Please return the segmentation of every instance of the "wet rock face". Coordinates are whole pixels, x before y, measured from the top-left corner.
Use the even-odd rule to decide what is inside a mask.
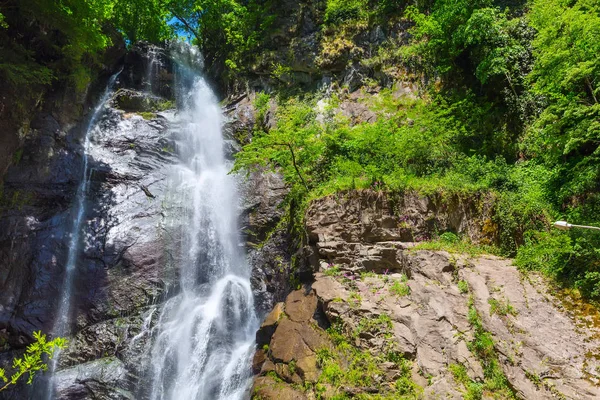
[[[160,97],[170,99],[174,97],[174,65],[169,55],[169,49],[160,47],[144,42],[137,42],[130,48],[125,57],[125,61],[121,77],[122,87],[139,91],[150,92]]]
[[[118,92],[99,116],[92,132],[88,152],[88,172],[89,188],[85,199],[80,251],[78,256],[71,311],[72,335],[60,361],[57,388],[59,398],[78,399],[96,398],[109,399],[135,398],[126,392],[132,388],[131,376],[138,376],[142,358],[148,350],[150,329],[159,314],[151,304],[160,304],[170,289],[176,291],[178,279],[174,266],[179,253],[178,231],[172,222],[177,207],[165,203],[170,166],[177,161],[177,144],[173,132],[174,110],[159,111],[157,104],[163,105],[170,99],[128,88]],[[0,214],[0,329],[2,335],[2,349],[18,349],[27,345],[34,330],[51,331],[60,297],[72,228],[76,213],[77,191],[83,176],[83,142],[89,118],[69,131],[51,114],[40,114],[31,125],[37,132],[27,140],[19,161],[8,170],[2,194],[12,200],[2,203]],[[13,399],[27,398],[26,389],[10,391]],[[124,74],[115,86],[124,86],[129,82]],[[142,99],[124,104],[120,99]],[[9,361],[14,353],[8,353],[2,360]],[[123,71],[136,69],[129,63]]]
[[[255,304],[259,315],[266,315],[277,302],[283,301],[292,288],[290,282],[292,267],[291,257],[292,242],[286,226],[278,226],[286,211],[282,204],[289,190],[280,174],[264,171],[256,171],[249,174],[241,173],[238,178],[241,201],[241,213],[240,228],[248,250],[248,261],[252,269],[251,282],[255,297]],[[268,112],[263,121],[257,121],[253,95],[244,95],[235,98],[223,107],[226,120],[223,130],[228,144],[226,149],[231,158],[240,147],[251,140],[256,124],[264,126],[274,123],[272,113]]]
[[[283,300],[290,290],[291,259],[290,250],[292,246],[285,226],[277,227],[286,210],[280,206],[288,192],[281,176],[273,173],[252,173],[247,179],[243,187],[244,208],[242,215],[242,232],[246,238],[248,249],[248,259],[252,269],[251,283],[255,294],[255,303],[259,314],[266,314],[276,302]]]
[[[57,397],[68,399],[132,399],[139,395],[134,389],[139,378],[148,374],[151,330],[156,323],[164,300],[178,291],[178,260],[181,253],[179,232],[186,228],[179,225],[177,200],[168,197],[171,167],[178,159],[177,123],[174,110],[165,110],[165,105],[173,105],[173,99],[164,97],[170,86],[168,64],[160,61],[159,79],[152,81],[152,93],[146,77],[148,58],[138,46],[131,52],[115,86],[115,92],[98,117],[87,153],[89,188],[84,202],[85,208],[72,304],[72,334],[60,360],[57,378]],[[10,168],[4,183],[0,215],[0,365],[5,365],[29,343],[34,330],[51,331],[61,293],[77,201],[77,191],[83,176],[84,135],[89,119],[69,131],[51,114],[41,114],[31,124],[37,133],[28,139],[19,162]],[[254,173],[248,177],[240,176],[242,225],[250,252],[249,261],[252,265],[252,281],[258,310],[264,315],[289,293],[290,245],[285,229],[273,232],[285,212],[278,207],[288,191],[278,174]],[[254,121],[252,100],[235,102],[223,111],[230,117],[223,129],[229,144],[226,149],[231,157],[239,148],[240,138],[251,134]],[[5,395],[11,400],[35,396],[30,387],[23,386]]]

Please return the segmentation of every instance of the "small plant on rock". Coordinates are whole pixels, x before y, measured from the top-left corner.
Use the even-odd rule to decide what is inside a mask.
[[[406,283],[394,280],[392,284],[389,289],[390,293],[399,297],[407,296],[411,293],[410,286]]]
[[[334,276],[332,277],[339,276],[341,273],[341,271],[339,267],[340,266],[329,264],[328,268],[323,271],[324,275],[329,276]]]
[[[465,281],[464,280],[460,280],[457,285],[460,293],[463,294],[464,294],[468,293],[469,289],[468,283]]]
[[[490,306],[490,315],[496,314],[500,316],[505,316],[510,315],[514,316],[518,315],[517,310],[512,306],[508,300],[499,300],[492,298],[488,299],[488,303]]]
[[[362,298],[359,293],[355,292],[352,292],[348,300],[349,304],[352,308],[356,308],[360,306],[362,303]]]

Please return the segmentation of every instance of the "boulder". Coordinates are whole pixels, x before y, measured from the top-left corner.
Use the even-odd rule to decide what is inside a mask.
[[[56,398],[68,400],[94,400],[98,399],[109,400],[131,400],[135,399],[133,393],[124,389],[127,385],[127,370],[121,361],[113,357],[98,360],[76,366],[57,373],[56,378],[56,390],[55,394]]]
[[[288,363],[313,355],[319,350],[329,346],[328,340],[323,333],[319,332],[310,325],[292,321],[285,317],[279,324],[269,347],[271,357],[274,361]]]

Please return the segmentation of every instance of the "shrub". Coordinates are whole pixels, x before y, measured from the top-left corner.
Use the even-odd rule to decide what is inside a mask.
[[[327,0],[327,3],[325,13],[325,22],[329,24],[337,23],[353,19],[357,19],[367,11],[367,0]]]

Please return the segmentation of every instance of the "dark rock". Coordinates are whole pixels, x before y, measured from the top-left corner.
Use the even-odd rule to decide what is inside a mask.
[[[256,334],[256,342],[258,347],[261,348],[264,346],[269,344],[279,322],[284,315],[284,303],[277,303],[271,312],[267,316],[263,322]]]
[[[161,97],[169,99],[174,98],[174,65],[168,53],[168,49],[163,48],[144,42],[136,42],[129,50],[126,55],[124,68],[120,76],[120,81],[121,87],[125,87],[134,90],[148,92]]]
[[[115,358],[107,358],[98,360],[61,371],[56,376],[57,385],[55,394],[56,398],[67,400],[134,400],[133,393],[127,391],[127,372],[122,362]]]
[[[242,189],[243,202],[242,223],[242,229],[246,236],[247,242],[251,245],[257,245],[264,241],[269,233],[274,229],[285,213],[285,209],[281,205],[286,196],[290,191],[280,174],[272,173],[266,171],[261,173],[253,172],[243,184]]]
[[[85,198],[80,251],[78,256],[71,314],[73,334],[60,362],[60,398],[134,399],[130,391],[137,377],[141,375],[142,355],[147,352],[149,330],[158,313],[148,305],[161,302],[169,289],[175,290],[179,278],[173,267],[179,244],[178,234],[164,235],[165,216],[175,211],[161,201],[165,198],[167,171],[175,160],[174,155],[175,141],[170,130],[174,114],[165,111],[152,121],[108,107],[100,111],[88,151],[89,185]],[[73,222],[78,209],[77,190],[83,176],[83,140],[88,120],[66,132],[60,118],[46,113],[35,118],[31,127],[36,133],[28,138],[18,164],[10,168],[4,182],[4,192],[16,201],[0,211],[0,330],[6,331],[6,341],[13,348],[26,346],[33,331],[51,332],[61,293]],[[119,357],[108,369],[93,360],[108,356]],[[25,388],[17,391],[16,398],[29,396]]]
[[[162,98],[142,92],[126,89],[119,89],[112,97],[113,106],[119,109],[130,112],[152,112],[161,111],[165,108],[166,100]]]
[[[254,249],[250,249],[248,256],[249,263],[252,267],[251,283],[255,298],[255,304],[258,311],[259,315],[266,315],[273,307],[275,303],[285,300],[286,296],[292,289],[291,279],[292,273],[292,264],[289,249],[291,247],[290,236],[284,229],[279,229],[274,232],[262,246]]]

